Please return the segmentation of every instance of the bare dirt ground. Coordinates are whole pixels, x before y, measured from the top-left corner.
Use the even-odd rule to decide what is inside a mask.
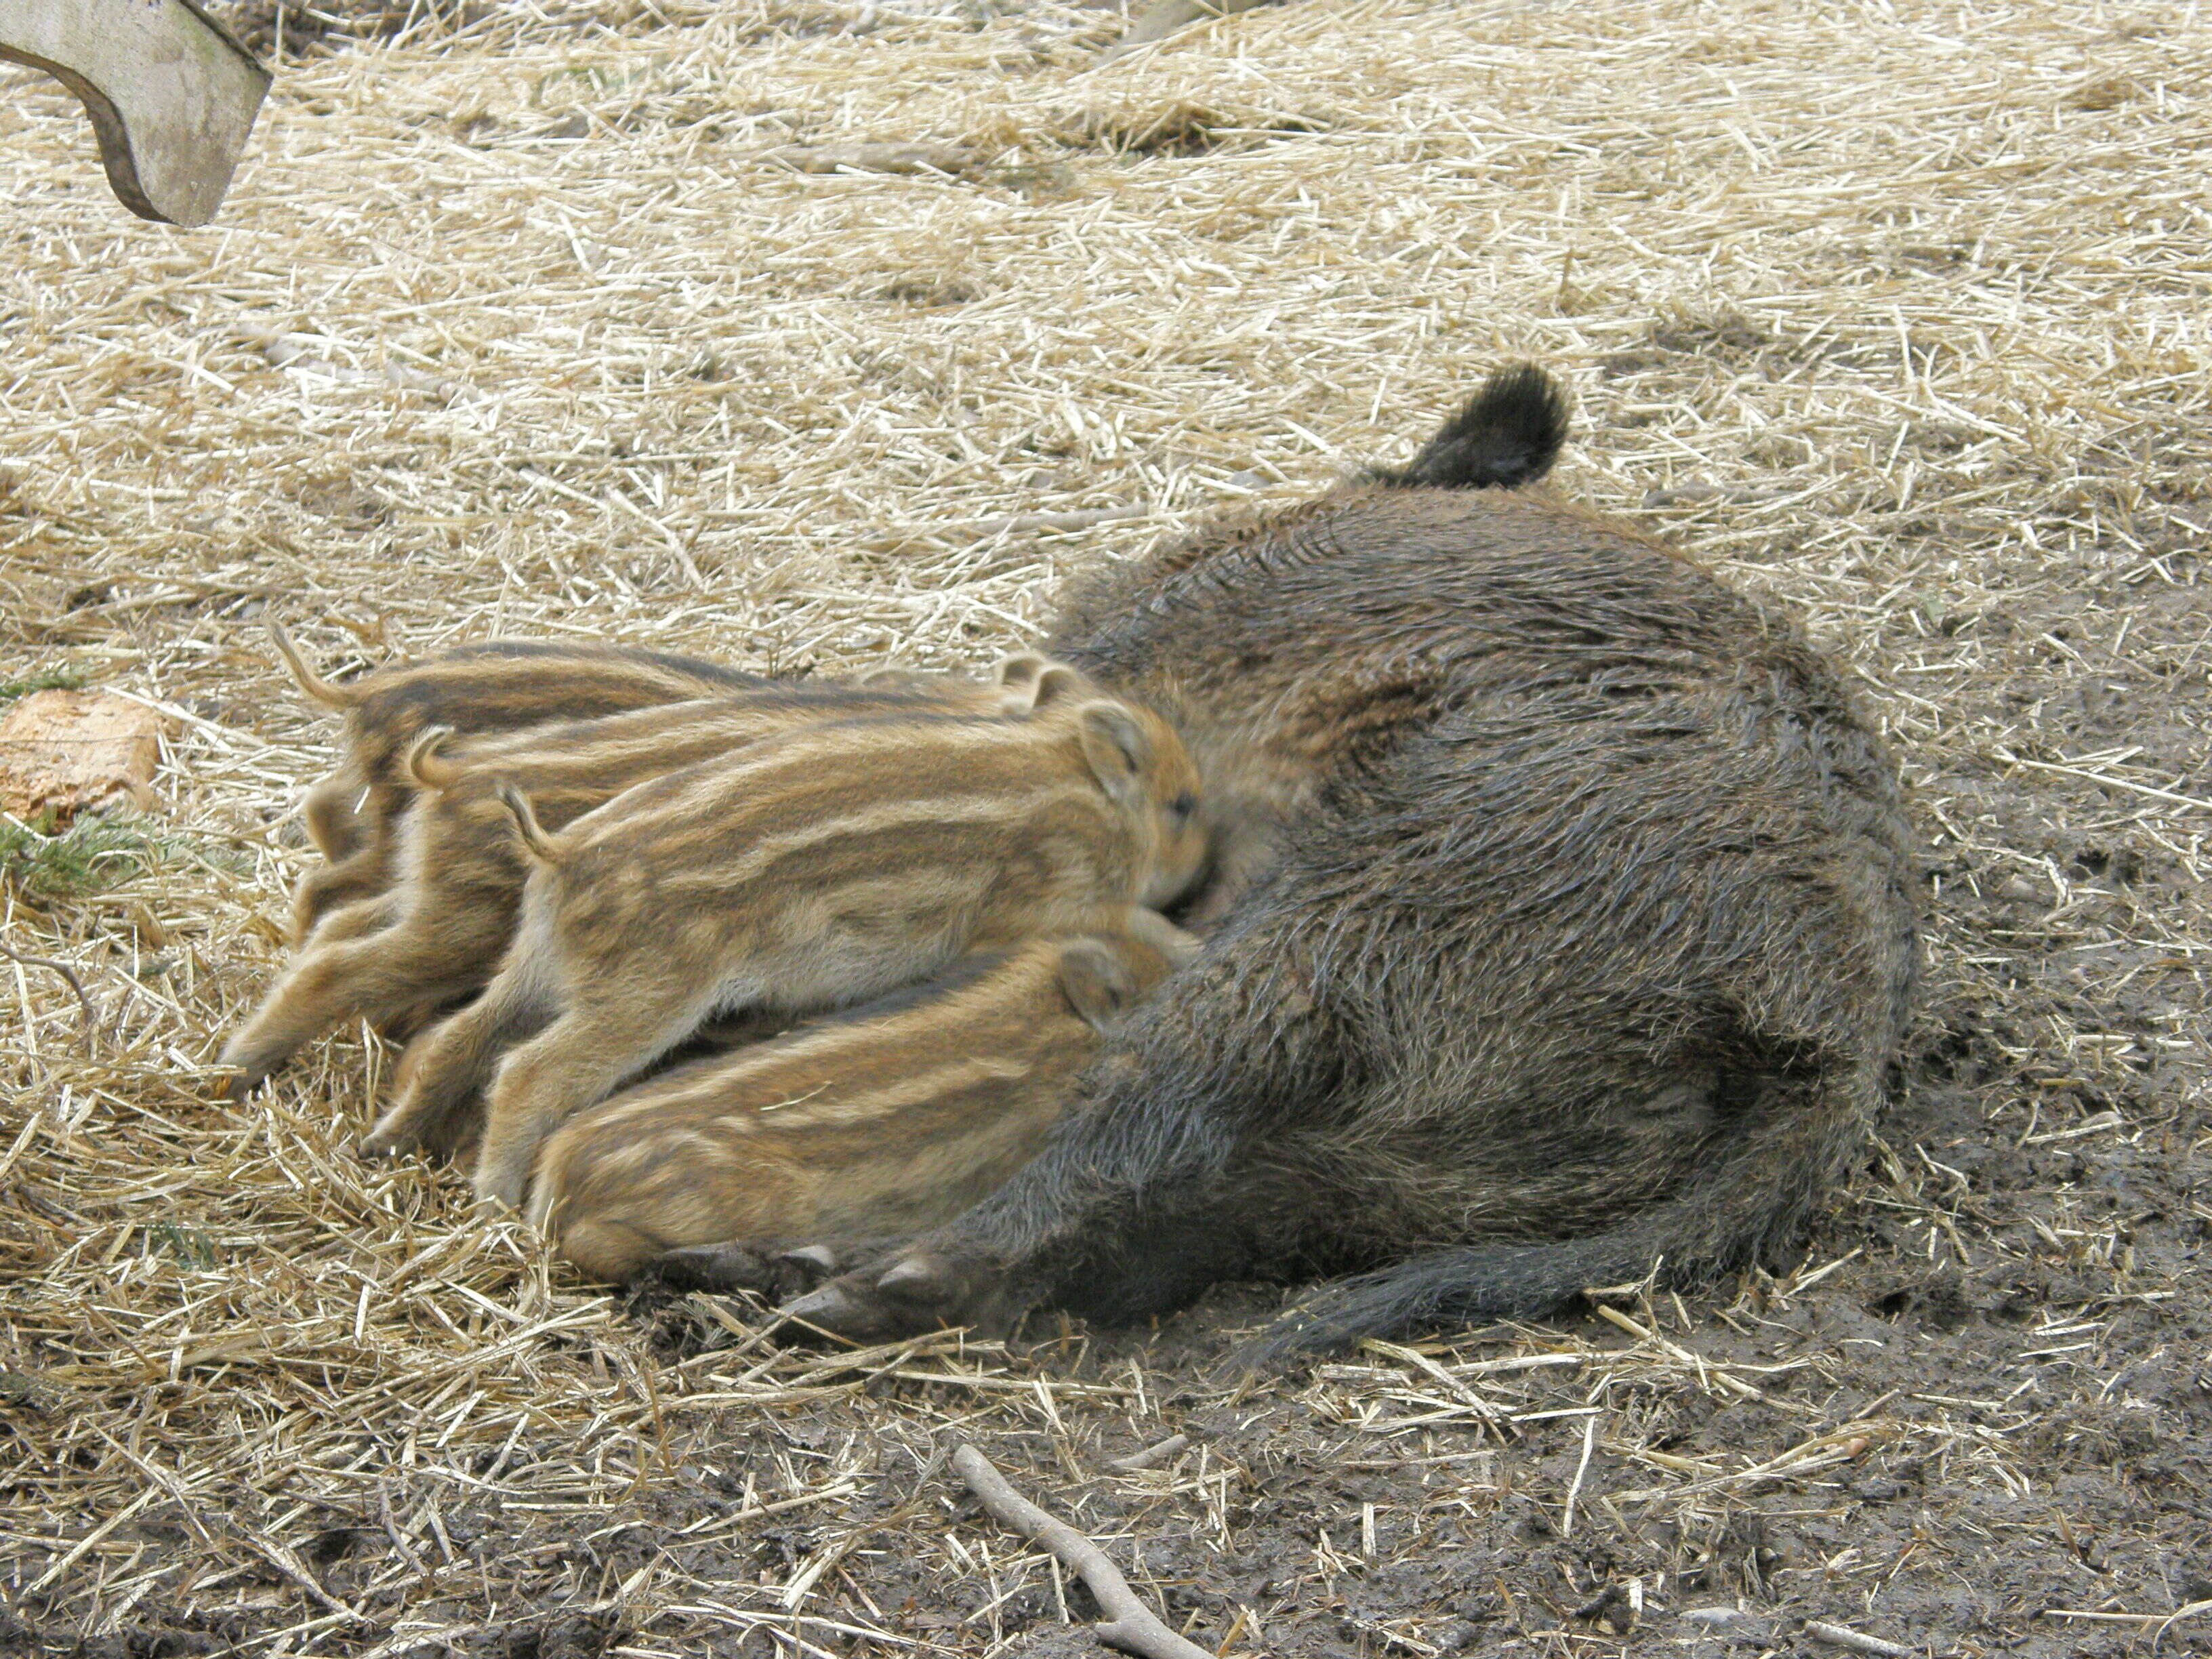
[[[51,969],[0,963],[0,1651],[39,1655],[627,1656],[1087,1653],[1089,1601],[947,1482],[944,1449],[962,1437],[1112,1550],[1196,1641],[1233,1655],[1839,1653],[1808,1620],[1939,1656],[2212,1651],[2212,1133],[2205,1074],[2212,502],[2212,31],[2179,3],[1303,0],[1087,75],[1115,21],[1092,9],[641,1],[561,14],[436,11],[288,63],[220,224],[191,234],[136,223],[108,199],[76,106],[29,75],[0,78],[0,696],[60,678],[154,698],[180,715],[154,814],[52,837],[1,824],[0,939],[75,969],[100,1007],[100,1037]],[[1785,596],[1863,677],[1912,776],[1931,849],[1930,987],[1893,1109],[1802,1260],[1705,1297],[1620,1297],[1604,1316],[1361,1352],[1304,1376],[1237,1382],[1217,1362],[1280,1298],[1233,1286],[1152,1331],[1087,1331],[1042,1319],[1005,1348],[943,1339],[865,1356],[781,1354],[729,1304],[616,1300],[551,1272],[527,1237],[475,1220],[450,1172],[352,1158],[390,1057],[357,1033],[332,1040],[245,1106],[217,1103],[206,1061],[280,960],[283,890],[303,857],[292,809],[331,751],[263,645],[276,615],[337,665],[507,631],[611,635],[793,672],[880,660],[973,664],[1034,633],[1062,571],[1128,553],[1233,500],[1296,501],[1364,458],[1398,459],[1487,367],[1527,355],[1568,376],[1582,406],[1563,489],[1642,519],[1737,580]],[[953,148],[937,172],[803,173],[777,160],[787,146],[926,139]],[[1176,1431],[1189,1448],[1152,1473],[1103,1465]]]

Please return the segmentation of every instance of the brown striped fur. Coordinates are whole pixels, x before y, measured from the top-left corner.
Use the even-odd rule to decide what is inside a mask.
[[[327,863],[301,878],[293,898],[294,937],[302,942],[331,911],[385,890],[392,876],[399,819],[416,793],[402,766],[410,745],[429,726],[445,726],[464,735],[503,732],[560,720],[578,720],[768,685],[769,681],[715,664],[665,653],[599,644],[497,641],[447,650],[416,661],[386,665],[353,680],[333,684],[315,672],[280,624],[269,629],[277,650],[305,696],[344,715],[344,757],[334,773],[311,788],[303,808],[307,828]]]
[[[644,781],[815,724],[866,716],[966,714],[982,719],[1027,706],[1036,659],[1009,659],[1012,687],[951,680],[928,690],[788,684],[449,742],[434,729],[418,734],[408,756],[426,793],[400,823],[398,884],[329,915],[281,981],[223,1052],[240,1094],[330,1025],[354,1017],[380,1020],[472,992],[490,977],[508,940],[528,870],[499,792],[506,786],[528,788],[540,814],[558,827]]]
[[[1025,720],[896,717],[817,727],[766,749],[657,778],[550,836],[526,892],[514,949],[484,996],[433,1033],[387,1125],[416,1133],[467,1101],[506,1047],[521,1042],[498,1066],[476,1180],[483,1199],[517,1204],[545,1135],[682,1041],[711,1013],[758,1009],[800,1015],[852,1005],[933,976],[961,953],[1034,935],[1082,933],[1133,902],[1164,905],[1187,886],[1204,857],[1194,769],[1173,731],[1152,713],[1100,696],[1079,675],[1056,665],[1038,677],[1034,709]]]
[[[945,1222],[995,1188],[1040,1150],[1104,1031],[1186,957],[1193,941],[1151,912],[1137,910],[1127,929],[1109,935],[1037,940],[961,959],[939,981],[729,1054],[690,1062],[616,1095],[558,1129],[539,1158],[531,1197],[532,1220],[555,1234],[561,1253],[589,1277],[625,1283],[672,1249],[692,1255],[688,1278],[700,1279],[701,1257],[723,1265],[725,1279],[741,1279],[776,1249],[906,1236]]]

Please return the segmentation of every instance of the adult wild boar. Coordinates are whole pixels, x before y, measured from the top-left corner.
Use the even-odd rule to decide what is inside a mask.
[[[1424,1326],[1547,1314],[1589,1285],[1705,1279],[1790,1242],[1876,1112],[1916,979],[1917,871],[1894,766],[1838,677],[1790,620],[1629,526],[1531,489],[1564,441],[1564,398],[1541,370],[1498,374],[1404,470],[1372,472],[1300,508],[1099,572],[1068,598],[1048,648],[1115,691],[1167,714],[1202,768],[1216,841],[1216,871],[1193,920],[1212,927],[1201,952],[1120,1028],[1046,1152],[1011,1183],[945,1228],[790,1304],[793,1315],[854,1338],[1000,1320],[1042,1301],[1118,1319],[1171,1308],[1224,1277],[1352,1274],[1291,1311],[1261,1341],[1275,1355]]]

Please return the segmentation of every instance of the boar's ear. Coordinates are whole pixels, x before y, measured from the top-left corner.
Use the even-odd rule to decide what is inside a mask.
[[[1136,984],[1126,964],[1112,949],[1099,940],[1086,939],[1070,943],[1061,952],[1060,977],[1062,988],[1079,1015],[1103,1034],[1135,999]]]
[[[1084,752],[1100,785],[1109,797],[1125,805],[1134,805],[1142,795],[1144,774],[1152,758],[1151,745],[1142,727],[1128,709],[1117,703],[1101,700],[1085,706],[1079,713],[1080,738]]]

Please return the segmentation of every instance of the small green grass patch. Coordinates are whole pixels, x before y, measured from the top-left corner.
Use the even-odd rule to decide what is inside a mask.
[[[52,668],[35,671],[20,678],[0,679],[0,705],[9,703],[32,693],[46,690],[77,690],[87,683],[89,672],[80,666],[66,665]]]
[[[151,866],[198,855],[183,838],[154,830],[139,819],[125,817],[87,817],[58,833],[44,824],[0,817],[0,882],[34,899],[54,900],[80,898],[118,886]]]

